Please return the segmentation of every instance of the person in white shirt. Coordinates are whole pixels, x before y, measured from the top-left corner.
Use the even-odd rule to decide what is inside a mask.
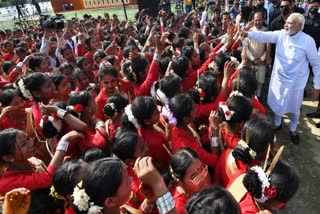
[[[276,52],[268,94],[268,103],[274,114],[274,124],[277,131],[281,126],[281,117],[283,114],[290,113],[290,131],[291,141],[297,145],[299,142],[299,137],[296,130],[300,114],[300,109],[303,99],[304,90],[309,76],[309,70],[308,66],[309,62],[313,68],[314,75],[313,84],[313,101],[317,100],[319,96],[320,82],[320,62],[314,39],[302,31],[305,21],[304,16],[298,13],[292,13],[287,19],[284,27],[281,31],[267,32],[242,32],[242,36],[261,42],[276,43]]]

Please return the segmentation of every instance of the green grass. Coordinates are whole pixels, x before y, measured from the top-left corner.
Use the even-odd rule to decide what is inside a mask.
[[[113,14],[117,14],[120,20],[125,20],[125,14],[123,9],[122,7],[120,8],[114,8],[98,9],[84,10],[68,12],[63,13],[67,19],[72,19],[70,18],[75,17],[82,18],[83,15],[86,14],[92,15],[93,17],[102,16],[107,12],[111,15]],[[0,28],[1,30],[10,29],[15,29],[20,27],[16,25],[15,26],[14,20],[0,20]],[[138,12],[138,8],[136,6],[134,7],[130,7],[126,9],[128,18],[128,20],[134,20],[134,15]],[[49,15],[53,15],[53,12],[52,14]]]

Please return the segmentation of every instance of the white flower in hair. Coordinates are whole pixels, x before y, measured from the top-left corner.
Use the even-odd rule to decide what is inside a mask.
[[[260,166],[254,166],[250,168],[250,169],[257,173],[259,180],[260,181],[262,185],[261,186],[261,198],[260,198],[256,200],[262,203],[269,199],[264,193],[265,193],[265,189],[270,187],[270,184],[269,179],[267,175],[264,171]]]
[[[165,94],[159,89],[157,89],[156,94],[157,99],[161,102],[166,105],[169,103],[169,100]]]
[[[29,90],[25,88],[25,86],[23,80],[24,79],[20,79],[18,82],[18,86],[23,96],[29,100],[32,100],[33,98],[33,97]]]
[[[251,149],[245,141],[241,140],[237,143],[240,145],[245,148],[248,148],[249,149],[249,153],[252,158],[255,159],[256,155],[257,155],[255,151]]]
[[[90,203],[90,207],[88,213],[89,214],[98,214],[102,213],[102,210],[104,208],[96,205],[93,204],[95,203]]]
[[[77,207],[79,211],[87,211],[89,208],[89,204],[90,198],[86,193],[84,189],[80,189],[78,186],[80,185],[81,186],[83,185],[80,183],[75,187],[72,197],[73,195],[73,204]]]
[[[132,105],[130,104],[126,106],[125,109],[125,114],[127,115],[128,119],[135,127],[137,129],[141,128],[141,127],[138,121],[134,116],[132,112],[132,108],[131,110]]]

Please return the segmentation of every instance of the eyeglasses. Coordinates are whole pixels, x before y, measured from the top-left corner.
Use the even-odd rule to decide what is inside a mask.
[[[200,173],[193,178],[188,180],[190,181],[194,184],[198,184],[203,181],[206,176],[207,176],[208,172],[208,166],[203,164],[204,165],[200,168],[202,168]]]

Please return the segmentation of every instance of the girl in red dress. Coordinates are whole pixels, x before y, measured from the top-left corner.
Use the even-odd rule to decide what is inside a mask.
[[[50,195],[55,198],[61,200],[63,200],[65,204],[65,214],[75,214],[75,211],[73,210],[72,201],[72,194],[75,187],[82,179],[84,174],[84,172],[88,165],[87,163],[80,159],[76,159],[78,160],[74,160],[67,162],[65,162],[55,173],[52,178],[52,185],[50,191]]]
[[[122,93],[117,90],[118,82],[118,74],[114,67],[112,65],[103,63],[100,65],[99,72],[99,82],[101,86],[100,92],[96,98],[95,99],[96,102],[98,107],[98,111],[95,117],[100,119],[104,121],[107,119],[104,114],[103,109],[106,104],[108,97],[116,93]]]
[[[73,73],[72,75],[75,82],[76,83],[76,87],[75,92],[78,92],[86,90],[86,88],[90,86],[90,81],[88,76],[86,72],[79,68],[76,68]]]
[[[127,100],[123,96],[117,94],[110,96],[107,101],[107,103],[104,107],[103,111],[106,116],[107,117],[111,119],[107,119],[105,123],[106,127],[107,136],[112,140],[114,137],[116,130],[120,127],[121,123],[121,118],[124,112],[124,108],[129,104]]]
[[[203,190],[207,188],[211,185],[211,178],[208,172],[208,166],[202,162],[199,158],[198,154],[190,148],[182,148],[175,153],[172,157],[170,165],[170,169],[171,175],[175,181],[177,185],[173,191],[173,197],[179,214],[184,214],[187,201],[189,200],[192,195]]]
[[[275,166],[268,175],[260,166],[255,166],[250,168],[246,174],[242,171],[238,171],[230,181],[228,185],[228,190],[235,196],[239,203],[241,208],[241,213],[246,214],[253,214],[257,213],[261,210],[267,209],[272,212],[276,212],[280,209],[284,209],[288,201],[294,196],[298,189],[299,184],[299,180],[297,174],[294,169],[282,161],[278,161]]]
[[[77,67],[83,70],[87,75],[89,79],[90,83],[96,83],[96,78],[93,72],[93,63],[86,57],[79,57],[81,58],[77,59]]]
[[[87,54],[86,52],[85,57],[87,57],[90,61],[92,65],[94,64],[94,60],[93,56],[94,54],[98,49],[97,44],[94,37],[91,36],[85,39],[85,47],[87,51]]]
[[[4,162],[8,164],[8,169],[0,179],[0,194],[3,195],[9,191],[23,186],[31,191],[36,189],[50,187],[52,180],[52,176],[62,163],[70,140],[79,137],[83,137],[82,135],[74,131],[70,132],[63,136],[59,143],[56,151],[50,162],[48,167],[45,167],[41,160],[34,158],[36,150],[33,142],[25,132],[15,129],[7,129],[0,132],[0,152],[1,150],[0,156],[1,162]]]
[[[215,167],[216,163],[218,159],[218,155],[217,154],[206,151],[202,146],[199,135],[196,132],[190,125],[194,121],[196,112],[196,104],[192,101],[191,97],[185,94],[181,94],[174,97],[169,101],[169,105],[167,117],[171,124],[176,124],[172,129],[170,134],[172,143],[172,150],[174,153],[181,148],[188,147],[194,150],[198,155],[201,161],[211,167]]]
[[[90,148],[95,147],[106,149],[108,150],[109,145],[107,143],[106,135],[105,126],[104,122],[98,119],[96,119],[92,116],[97,112],[97,105],[94,99],[89,92],[85,91],[80,92],[71,94],[69,103],[66,110],[76,117],[80,119],[83,123],[87,124],[87,128],[85,132],[85,139],[82,140],[71,146],[73,155],[71,156],[76,157]]]
[[[169,162],[170,157],[165,147],[169,149],[168,140],[164,132],[154,126],[159,120],[160,113],[157,108],[155,100],[151,97],[138,97],[133,101],[132,105],[127,106],[125,109],[125,113],[122,119],[122,127],[131,127],[139,130],[142,137],[147,144],[149,149],[149,153],[156,165],[162,166],[167,166]]]
[[[26,120],[25,105],[25,101],[20,97],[19,96],[16,90],[12,89],[6,89],[0,93],[0,101],[2,109],[0,116],[0,130],[3,130],[9,128],[14,128],[25,131],[26,127]]]
[[[54,98],[50,101],[51,103],[60,101],[64,103],[64,104],[68,104],[70,97],[71,89],[71,85],[67,78],[64,75],[58,74],[51,76],[52,81],[56,88],[56,92]]]
[[[243,128],[242,133],[241,139],[238,144],[234,149],[228,149],[224,150],[218,161],[214,176],[214,183],[226,187],[230,179],[236,171],[240,170],[247,171],[250,166],[259,165],[260,161],[264,158],[267,151],[268,146],[273,147],[274,134],[273,125],[268,121],[264,119],[260,119],[256,118],[246,122]],[[247,138],[247,132],[249,136],[248,142],[245,142]]]
[[[238,143],[241,138],[241,133],[243,126],[246,121],[250,119],[252,111],[252,104],[251,100],[241,95],[233,95],[225,102],[220,102],[218,112],[218,114],[221,120],[224,121],[223,126],[221,130],[222,138],[222,143],[225,149],[232,149],[236,147]],[[214,136],[218,136],[218,131],[216,128],[215,132]],[[215,128],[219,127],[216,123]]]

